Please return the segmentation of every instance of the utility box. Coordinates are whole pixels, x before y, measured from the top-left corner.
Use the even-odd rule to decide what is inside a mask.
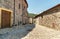
[[[13,23],[13,11],[9,10],[10,9],[0,8],[0,28],[2,28],[11,27]]]

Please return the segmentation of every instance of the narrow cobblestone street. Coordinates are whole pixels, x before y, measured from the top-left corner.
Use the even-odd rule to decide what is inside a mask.
[[[0,29],[0,39],[20,39],[27,35],[35,26],[32,24],[33,25],[30,24],[26,24],[28,25],[23,25],[15,26],[11,28]],[[22,26],[23,26],[23,27],[22,28]]]
[[[23,38],[21,39],[60,39],[60,31],[55,30],[50,28],[39,25],[36,25],[34,29],[26,36]]]
[[[26,24],[28,25],[23,25],[15,26],[11,28],[0,29],[0,39],[60,39],[60,31],[59,31],[46,27],[36,24],[37,25],[31,24]],[[23,26],[23,27],[22,28],[22,26]]]

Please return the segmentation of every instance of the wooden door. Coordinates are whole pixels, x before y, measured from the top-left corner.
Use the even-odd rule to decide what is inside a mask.
[[[11,19],[11,13],[7,11],[2,10],[1,17],[1,27],[3,28],[10,27]]]

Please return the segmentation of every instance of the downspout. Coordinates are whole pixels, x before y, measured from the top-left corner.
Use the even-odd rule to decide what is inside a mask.
[[[13,22],[14,27],[15,25],[15,0],[14,1],[14,8],[13,15],[14,17]]]

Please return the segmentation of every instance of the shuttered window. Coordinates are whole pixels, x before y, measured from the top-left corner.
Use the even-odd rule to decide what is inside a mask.
[[[19,5],[19,10],[20,8],[20,3]]]

